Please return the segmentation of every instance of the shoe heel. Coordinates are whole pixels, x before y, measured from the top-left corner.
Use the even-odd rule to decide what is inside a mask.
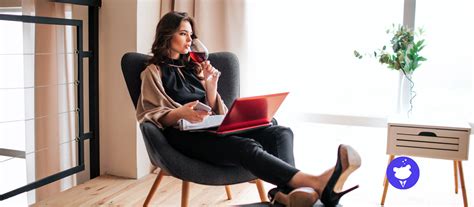
[[[348,145],[339,145],[338,151],[338,155],[336,165],[334,171],[324,189],[322,194],[321,201],[325,206],[329,207],[336,206],[339,202],[340,198],[344,195],[360,187],[357,185],[353,187],[346,190],[342,191],[341,190],[346,180],[351,173],[360,167],[361,163],[361,159],[359,154],[353,148]]]
[[[354,186],[348,189],[341,192],[335,194],[338,196],[338,200],[339,199],[344,195],[347,193],[348,193],[358,188],[359,186],[360,185],[355,185],[357,186]]]
[[[334,207],[338,205],[341,198],[341,197],[350,192],[358,188],[360,186],[358,185],[355,186],[346,190],[340,192],[336,192],[332,191],[332,193],[330,196],[326,197],[321,200],[325,206],[330,207]]]

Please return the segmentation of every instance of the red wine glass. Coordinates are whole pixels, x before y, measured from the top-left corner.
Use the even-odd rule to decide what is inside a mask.
[[[194,62],[199,63],[206,61],[208,58],[209,54],[208,50],[200,40],[196,38],[192,40],[192,43],[190,47],[190,56]]]
[[[209,54],[208,50],[200,40],[196,38],[197,39],[193,39],[190,48],[190,56],[193,61],[197,63],[201,63],[207,60],[209,56]],[[214,72],[214,76],[220,76],[221,73],[217,70]],[[213,77],[209,76],[208,79],[210,79]]]

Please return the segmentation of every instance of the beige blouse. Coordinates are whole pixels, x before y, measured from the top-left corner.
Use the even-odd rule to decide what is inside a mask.
[[[142,79],[141,92],[137,105],[136,114],[137,120],[141,123],[147,121],[151,122],[161,129],[165,127],[160,121],[160,119],[172,110],[177,108],[181,106],[181,104],[177,103],[170,97],[166,93],[164,88],[162,84],[161,77],[159,69],[155,64],[150,64],[141,74],[141,81]],[[227,108],[219,94],[217,94],[215,109],[213,112],[215,114],[224,114],[227,112]]]

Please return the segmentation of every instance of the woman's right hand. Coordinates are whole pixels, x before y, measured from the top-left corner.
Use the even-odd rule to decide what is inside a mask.
[[[197,99],[196,101],[190,102],[185,104],[177,109],[179,111],[180,117],[192,123],[196,123],[201,122],[208,116],[212,113],[200,110],[194,110],[194,108],[199,101]]]

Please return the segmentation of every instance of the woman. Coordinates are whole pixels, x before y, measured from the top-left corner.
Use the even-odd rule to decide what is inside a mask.
[[[341,196],[348,191],[340,192],[342,185],[349,174],[360,166],[360,157],[351,147],[343,145],[339,147],[336,167],[328,170],[320,175],[313,175],[302,172],[294,167],[293,142],[293,133],[289,128],[281,126],[272,126],[232,135],[228,135],[224,138],[205,132],[197,132],[181,131],[176,127],[178,120],[185,119],[191,122],[200,122],[212,113],[216,114],[225,114],[227,109],[217,91],[217,84],[220,72],[207,61],[198,64],[189,60],[189,50],[192,40],[196,38],[193,19],[185,13],[171,12],[162,17],[156,28],[155,40],[152,46],[153,57],[150,59],[148,67],[141,73],[142,83],[142,93],[137,104],[137,117],[139,122],[150,121],[163,130],[168,142],[175,148],[185,155],[217,165],[225,165],[242,166],[259,178],[279,187],[268,192],[272,199],[291,206],[309,206],[315,203],[319,197],[326,206],[333,206],[337,204]],[[206,112],[193,109],[199,101],[212,107],[212,112]]]

